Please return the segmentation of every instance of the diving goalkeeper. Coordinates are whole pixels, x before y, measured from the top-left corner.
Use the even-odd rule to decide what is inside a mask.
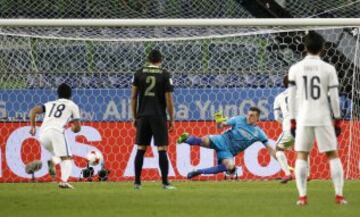
[[[196,145],[216,150],[218,165],[213,167],[195,170],[187,174],[187,178],[189,179],[202,174],[217,174],[225,171],[229,174],[233,174],[236,172],[236,168],[234,158],[237,154],[243,151],[255,142],[259,141],[263,143],[271,155],[275,158],[275,150],[270,146],[266,135],[261,128],[256,125],[259,120],[261,110],[256,107],[251,107],[246,116],[240,115],[228,119],[220,113],[215,113],[215,120],[219,128],[230,127],[227,131],[219,135],[210,135],[199,138],[201,137],[192,136],[185,132],[178,138],[177,143],[178,144],[186,143],[190,145]]]

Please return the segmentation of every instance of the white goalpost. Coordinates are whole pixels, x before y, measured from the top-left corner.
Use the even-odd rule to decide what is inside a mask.
[[[203,26],[205,27],[218,26],[222,27],[227,26],[235,26],[237,27],[242,26],[246,27],[263,26],[320,26],[360,26],[360,18],[290,18],[292,19],[284,18],[255,18],[257,19],[249,18],[221,18],[217,19],[195,18],[173,19],[166,18],[150,19],[24,19],[18,18],[20,19],[0,19],[0,26],[17,27],[43,27],[47,26],[56,27],[128,27],[139,27],[143,26],[152,27],[199,27]]]

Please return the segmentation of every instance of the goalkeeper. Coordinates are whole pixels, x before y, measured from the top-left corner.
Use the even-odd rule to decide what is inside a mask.
[[[217,174],[225,171],[229,174],[233,174],[236,172],[236,168],[234,158],[237,154],[243,151],[255,142],[259,141],[263,143],[271,155],[275,158],[275,150],[270,146],[266,135],[261,128],[256,125],[259,120],[261,110],[256,107],[251,107],[246,116],[240,115],[228,119],[220,113],[215,113],[215,120],[219,128],[227,127],[231,127],[221,135],[210,135],[199,138],[201,137],[192,136],[187,133],[182,134],[177,141],[178,144],[185,143],[192,145],[197,145],[215,150],[217,155],[218,165],[213,167],[195,170],[187,174],[187,178],[189,179],[202,174]]]

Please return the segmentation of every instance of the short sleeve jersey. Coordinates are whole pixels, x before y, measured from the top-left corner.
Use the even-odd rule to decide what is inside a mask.
[[[78,120],[80,120],[80,113],[79,108],[73,101],[66,99],[59,99],[55,101],[51,101],[44,104],[43,107],[45,110],[44,118],[41,127],[41,132],[51,129],[56,130],[60,132],[64,132],[66,124],[71,121]]]
[[[138,88],[138,104],[137,111],[138,117],[147,116],[166,116],[166,107],[165,92],[173,92],[174,87],[173,86],[172,80],[169,72],[162,68],[158,66],[152,65],[148,65],[143,68],[135,73],[132,84]]]
[[[334,66],[331,65],[321,60],[319,56],[308,55],[301,61],[292,66],[289,71],[289,84],[295,85],[296,91],[296,106],[297,111],[290,111],[290,118],[296,118],[298,125],[309,126],[317,126],[332,125],[331,119],[331,111],[328,97],[329,89],[332,88],[338,88],[339,83]]]

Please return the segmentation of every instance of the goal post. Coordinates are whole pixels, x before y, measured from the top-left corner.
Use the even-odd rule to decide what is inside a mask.
[[[314,30],[323,36],[326,41],[322,58],[336,67],[340,83],[342,126],[343,132],[339,138],[340,154],[348,179],[360,179],[360,137],[358,129],[360,125],[360,77],[359,42],[360,19],[318,19],[307,18],[303,19],[0,19],[0,133],[0,182],[28,181],[32,177],[24,171],[25,165],[35,160],[46,161],[50,154],[38,144],[38,135],[32,137],[28,132],[28,111],[34,106],[56,98],[56,86],[65,81],[74,88],[73,100],[80,106],[83,125],[82,131],[77,135],[66,130],[66,135],[76,161],[71,179],[77,180],[86,164],[85,157],[89,151],[98,151],[102,153],[112,181],[133,180],[133,163],[135,151],[134,144],[135,129],[131,126],[130,91],[132,74],[146,63],[146,57],[151,49],[159,49],[164,56],[163,66],[171,72],[175,87],[176,131],[170,134],[169,156],[170,162],[170,178],[182,181],[191,170],[216,165],[216,158],[212,150],[175,144],[176,138],[184,131],[200,136],[221,133],[214,124],[212,114],[220,109],[228,116],[245,114],[249,106],[258,106],[262,111],[260,126],[265,130],[273,144],[281,132],[280,125],[275,122],[272,109],[275,96],[283,90],[282,79],[291,65],[305,57],[303,38],[307,31]],[[275,179],[282,175],[279,164],[267,154],[262,145],[257,143],[236,158],[239,179]],[[311,154],[311,173],[313,179],[329,179],[329,171],[326,158],[315,150]],[[145,156],[143,176],[146,180],[159,179],[156,148],[151,148]],[[35,176],[42,181],[50,181],[45,165]],[[203,176],[199,179],[221,180],[225,177],[221,174],[216,176]],[[295,155],[293,151],[288,151],[289,165],[294,165]],[[94,171],[101,170],[98,165]]]
[[[0,26],[17,27],[44,27],[48,26],[55,27],[139,27],[143,26],[152,27],[213,27],[218,26],[222,27],[227,26],[243,27],[266,26],[302,26],[300,27],[309,26],[360,26],[360,18],[281,18],[222,18],[216,19],[202,18],[189,18],[171,19],[167,18],[149,19],[92,19],[24,19],[18,18],[16,19],[0,19]]]

